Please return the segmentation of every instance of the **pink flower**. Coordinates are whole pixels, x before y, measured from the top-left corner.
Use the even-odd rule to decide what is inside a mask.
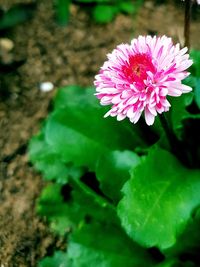
[[[108,60],[103,65],[98,75],[95,76],[96,95],[102,105],[112,105],[111,109],[106,113],[104,117],[111,116],[117,116],[117,120],[122,120],[127,117],[133,123],[137,122],[144,110],[145,121],[149,125],[153,124],[157,113],[165,112],[169,110],[170,104],[167,99],[167,95],[174,96],[179,96],[183,93],[191,92],[192,88],[180,82],[190,74],[185,70],[192,65],[192,61],[187,53],[187,48],[180,49],[180,44],[173,45],[171,38],[164,36],[160,37],[140,36],[136,39],[132,39],[131,44],[121,44],[108,55]]]

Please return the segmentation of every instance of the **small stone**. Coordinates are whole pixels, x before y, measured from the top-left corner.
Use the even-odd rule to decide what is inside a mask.
[[[6,50],[4,51],[8,51],[8,52],[12,50],[14,46],[14,45],[13,41],[7,38],[0,38],[0,48]]]
[[[52,90],[53,90],[54,86],[53,83],[49,82],[44,82],[40,84],[39,87],[42,92],[48,92]]]

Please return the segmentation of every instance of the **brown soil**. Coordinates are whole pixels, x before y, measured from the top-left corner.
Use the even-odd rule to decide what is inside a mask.
[[[35,210],[36,200],[41,191],[43,184],[41,177],[28,162],[27,151],[27,144],[32,135],[37,132],[42,119],[47,115],[49,104],[57,88],[64,85],[78,84],[84,86],[92,85],[94,76],[105,59],[107,53],[113,49],[118,43],[129,42],[132,37],[139,34],[154,33],[169,35],[183,43],[182,25],[183,19],[183,10],[170,4],[161,5],[155,7],[152,1],[145,1],[144,7],[139,13],[136,19],[120,14],[112,23],[103,26],[95,24],[90,18],[89,14],[76,6],[72,5],[70,21],[68,27],[60,27],[55,23],[52,1],[34,1],[16,0],[4,1],[0,0],[0,5],[7,8],[14,3],[24,2],[35,2],[37,7],[33,19],[30,21],[15,27],[12,31],[8,32],[7,36],[14,43],[14,48],[10,51],[5,51],[0,54],[3,60],[7,63],[18,60],[25,62],[14,72],[1,78],[2,85],[9,94],[0,100],[0,208],[0,267],[29,266],[36,266],[38,259],[52,252],[53,248],[62,248],[63,242],[51,233],[45,221],[37,216]],[[194,48],[200,48],[200,40],[198,36],[200,25],[200,20],[192,22],[192,44]],[[39,84],[48,81],[52,82],[55,89],[51,92],[45,93],[40,91]]]

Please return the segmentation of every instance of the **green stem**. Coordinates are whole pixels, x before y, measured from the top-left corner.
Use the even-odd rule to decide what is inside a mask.
[[[71,179],[70,177],[69,181],[72,186],[77,189],[84,193],[89,197],[93,198],[96,203],[101,207],[108,207],[113,210],[115,210],[115,209],[114,205],[105,198],[97,194],[91,189],[78,179]]]
[[[165,132],[171,148],[171,152],[185,165],[189,167],[190,167],[190,163],[188,159],[188,155],[187,152],[184,147],[181,141],[178,140],[178,139],[170,127],[168,122],[166,118],[164,113],[163,113],[159,116],[161,124]]]

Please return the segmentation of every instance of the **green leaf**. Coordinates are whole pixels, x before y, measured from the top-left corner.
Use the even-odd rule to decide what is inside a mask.
[[[137,131],[137,128],[133,129],[131,125],[126,122],[118,122],[112,118],[104,119],[103,115],[105,111],[98,103],[93,94],[93,90],[89,89],[84,89],[76,87],[71,90],[68,88],[61,90],[55,101],[55,110],[49,117],[46,123],[45,134],[45,141],[53,150],[58,155],[62,162],[69,163],[73,162],[75,166],[84,166],[88,168],[92,171],[95,170],[96,164],[100,157],[110,151],[118,149],[118,150],[133,149],[139,145],[144,144]]]
[[[198,78],[197,77],[196,82],[194,93],[194,98],[198,108],[200,109],[200,78]],[[200,114],[200,111],[199,112]]]
[[[86,89],[75,86],[60,89],[54,101],[54,111],[47,119],[40,134],[32,139],[29,146],[29,155],[30,159],[35,165],[37,169],[43,173],[46,180],[50,180],[55,179],[61,183],[66,183],[70,177],[79,178],[83,173],[82,167],[86,167],[93,171],[100,157],[116,149],[124,150],[128,148],[133,149],[138,146],[144,146],[144,143],[140,136],[138,128],[133,126],[127,122],[118,122],[113,118],[104,119],[103,116],[106,112],[105,108],[100,106],[94,94],[94,90],[91,88]]]
[[[179,97],[171,97],[170,99],[171,107],[170,114],[170,118],[172,125],[173,128],[178,137],[180,137],[183,126],[182,120],[183,121],[185,119],[194,117],[193,116],[193,115],[189,113],[186,109],[192,102],[193,98],[193,93],[187,93],[189,94],[184,94]]]
[[[120,10],[125,13],[132,14],[136,14],[139,9],[142,5],[143,4],[143,0],[137,0],[133,1],[119,1],[119,4],[118,5]]]
[[[185,84],[193,88],[193,92],[181,95],[180,97],[170,97],[171,109],[170,108],[169,118],[171,122],[172,127],[179,139],[181,139],[184,132],[183,129],[183,121],[187,119],[196,119],[200,118],[200,111],[199,114],[191,114],[187,109],[192,103],[194,99],[198,107],[200,104],[200,87],[199,78],[193,77],[195,76],[190,75],[187,79],[184,80],[184,84]]]
[[[59,160],[59,156],[51,150],[53,149],[45,143],[44,138],[42,134],[41,134],[31,139],[29,146],[29,157],[32,162],[34,162],[36,169],[42,172],[44,176],[43,176],[45,180],[50,180],[57,177],[62,178],[68,177],[67,176],[67,169],[64,163]]]
[[[39,262],[39,267],[67,267],[71,266],[68,264],[70,263],[68,259],[67,253],[65,252],[60,251],[56,251],[52,257],[46,257]]]
[[[158,267],[188,267],[186,266],[190,267],[188,265],[184,265],[186,264],[181,262],[177,259],[169,259],[165,260],[166,261],[159,263],[161,264],[155,265]]]
[[[200,50],[191,50],[190,53],[190,55],[193,61],[193,65],[190,68],[190,70],[193,76],[198,77],[200,77]]]
[[[200,233],[199,229],[200,223],[200,208],[198,207],[193,213],[191,218],[189,219],[186,227],[183,233],[179,236],[178,235],[177,241],[174,246],[165,251],[165,255],[169,257],[174,256],[178,256],[182,254],[187,254],[192,256],[193,254],[194,259],[196,256],[194,255],[198,255],[200,240]]]
[[[17,4],[19,5],[15,5],[2,15],[0,19],[0,30],[9,28],[14,26],[17,24],[22,23],[32,18],[34,9],[35,9],[35,5],[31,4]]]
[[[138,155],[133,152],[129,151],[117,151],[117,150],[106,154],[101,157],[98,162],[96,170],[97,179],[100,181],[102,191],[110,198],[116,202],[120,200],[122,196],[121,189],[124,183],[129,179],[130,175],[130,170],[135,167],[140,163],[140,159]]]
[[[56,2],[56,14],[58,23],[62,26],[67,25],[68,21],[69,21],[70,9],[71,0],[58,0],[54,1]]]
[[[74,226],[73,222],[71,221],[69,217],[70,213],[70,209],[63,200],[63,198],[61,194],[61,185],[57,184],[49,184],[48,186],[43,189],[42,193],[37,202],[37,207],[36,207],[38,214],[39,214],[46,217],[50,223],[51,228],[57,233],[61,235],[65,235],[68,231],[69,232],[70,228]]]
[[[69,177],[74,177],[75,179],[81,177],[83,170],[77,167],[73,166],[69,163],[68,165],[64,162],[61,160],[59,155],[53,151],[52,147],[45,142],[43,133],[42,133],[37,136],[33,137],[29,144],[29,156],[30,160],[34,163],[36,169],[42,172],[43,174],[43,178],[46,180],[51,180],[56,179],[57,182],[63,184],[67,182]]]
[[[58,109],[63,108],[70,106],[74,107],[75,108],[79,108],[79,105],[83,105],[87,106],[89,103],[89,106],[96,108],[97,106],[97,101],[94,100],[96,100],[94,97],[94,88],[92,87],[83,88],[79,86],[75,85],[71,85],[71,86],[64,87],[58,90],[54,100],[54,109]]]
[[[186,226],[193,210],[200,204],[200,171],[187,169],[181,165],[175,157],[168,152],[155,147],[150,150],[148,155],[139,166],[132,171],[132,178],[128,181],[126,183],[123,189],[124,196],[118,206],[118,214],[121,220],[123,227],[131,238],[140,244],[149,247],[156,246],[161,249],[165,249],[174,245],[178,236],[182,233]]]
[[[200,109],[200,78],[198,77],[197,77],[190,75],[189,77],[184,80],[184,84],[188,85],[193,88],[194,92],[194,99],[199,109]]]
[[[119,6],[119,8],[121,11],[126,13],[131,14],[135,13],[137,8],[136,7],[133,3],[134,2],[125,1],[121,1],[118,6]]]
[[[73,199],[73,206],[71,206],[71,210],[72,208],[75,216],[71,219],[78,224],[79,223],[88,219],[92,220],[104,223],[105,222],[109,219],[111,224],[112,223],[118,225],[120,224],[119,220],[117,216],[115,208],[111,204],[99,197],[89,192],[84,189],[85,191],[80,192],[82,191],[75,190],[72,195]]]
[[[103,197],[99,196],[88,187],[78,180],[77,181],[73,180],[72,182],[73,188],[69,201],[64,202],[61,192],[62,186],[59,184],[49,184],[43,191],[38,201],[37,206],[37,212],[41,215],[46,217],[50,223],[50,227],[57,233],[64,235],[72,229],[76,228],[80,224],[88,218],[94,220],[101,222],[105,222],[109,216],[111,222],[115,224],[119,224],[119,220],[116,214],[116,211],[112,205],[107,202]]]
[[[102,5],[104,4],[100,5],[100,4],[96,6],[95,7],[93,10],[93,17],[97,23],[107,23],[112,21],[113,20],[116,13],[116,6]]]
[[[147,253],[141,248],[130,240],[119,227],[114,226],[106,224],[92,223],[94,224],[84,225],[78,229],[73,233],[70,241],[68,247],[68,256],[72,263],[70,266],[73,267],[120,267],[124,266],[129,267],[138,266],[136,267],[153,266],[152,261]]]

